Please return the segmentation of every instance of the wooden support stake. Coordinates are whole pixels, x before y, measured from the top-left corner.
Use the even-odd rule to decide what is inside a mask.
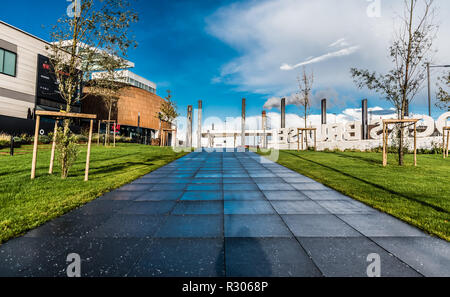
[[[299,153],[300,149],[300,131],[298,128],[297,132],[298,146],[298,150],[297,150]]]
[[[414,166],[417,166],[417,123],[414,123]]]
[[[100,144],[100,132],[101,126],[101,122],[99,119],[98,124],[98,139],[97,146],[101,145]]]
[[[301,149],[303,152],[304,148],[304,131],[301,131]]]
[[[448,130],[447,133],[447,155],[446,153],[447,157],[448,159],[448,153],[450,138],[450,130]]]
[[[383,123],[383,166],[386,167],[387,165],[386,147],[386,124]]]
[[[51,153],[50,164],[49,173],[50,175],[53,174],[54,161],[55,157],[56,144],[56,140],[58,129],[58,122],[56,119],[55,123],[53,139],[52,149]]]
[[[89,177],[90,158],[91,148],[92,137],[93,129],[93,120],[91,120],[90,123],[90,128],[88,144],[87,154],[86,165],[85,178],[85,182],[87,182]]]
[[[445,160],[446,156],[445,147],[446,147],[445,138],[445,128],[443,131],[443,143],[442,147],[443,151],[443,157]]]
[[[34,180],[36,176],[36,167],[37,157],[38,147],[39,133],[40,117],[38,114],[36,118],[35,134],[33,152],[32,166],[31,175],[31,179]]]
[[[314,150],[317,151],[317,130],[314,130]]]
[[[116,122],[114,122],[114,128],[113,126],[114,130],[113,128],[114,132],[114,147],[116,147]]]

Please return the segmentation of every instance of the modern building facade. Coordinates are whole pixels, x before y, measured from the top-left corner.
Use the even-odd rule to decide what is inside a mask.
[[[0,21],[0,132],[5,132],[11,134],[34,133],[34,110],[47,110],[58,111],[65,108],[64,100],[60,96],[55,78],[52,74],[48,50],[52,44],[4,22]],[[112,113],[112,119],[116,120],[120,126],[120,134],[137,139],[146,139],[146,143],[150,143],[152,138],[159,137],[159,121],[157,117],[162,103],[164,99],[156,95],[156,84],[126,69],[117,71],[127,86],[123,90],[117,105]],[[101,121],[108,119],[108,113],[101,99],[90,96],[81,102],[77,102],[71,109],[75,112],[96,113]],[[53,131],[53,122],[43,119],[40,134],[47,134]],[[168,145],[172,144],[172,138],[171,125],[162,123],[162,129],[166,129],[165,136]],[[101,77],[101,71],[93,74],[92,78]],[[134,67],[134,63],[127,61],[127,67]],[[81,85],[78,92],[82,92]],[[81,126],[81,122],[75,124]]]
[[[33,133],[34,120],[33,119],[35,110],[47,110],[56,111],[66,107],[59,93],[55,78],[51,73],[51,69],[48,51],[50,44],[41,39],[4,22],[0,21],[0,132],[5,132],[13,134],[28,133]],[[41,134],[46,134],[52,131],[51,125],[44,120],[42,125]],[[79,102],[73,106],[73,112],[80,112],[81,108]],[[79,90],[81,93],[81,86]]]
[[[25,119],[30,118],[30,114],[32,114],[36,106],[37,100],[36,96],[38,72],[38,55],[47,56],[46,46],[48,46],[47,42],[1,21],[0,22],[0,115],[10,117]]]

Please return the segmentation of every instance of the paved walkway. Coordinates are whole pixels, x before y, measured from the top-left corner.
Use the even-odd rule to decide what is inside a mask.
[[[191,154],[89,204],[30,232],[25,236],[11,241],[0,247],[0,276],[66,276],[67,255],[74,252],[82,256],[82,276],[339,276],[367,276],[367,255],[375,253],[381,257],[381,276],[450,276],[450,243],[427,236],[419,230],[355,201],[303,176],[274,163],[262,164],[260,157],[252,153],[204,153]]]

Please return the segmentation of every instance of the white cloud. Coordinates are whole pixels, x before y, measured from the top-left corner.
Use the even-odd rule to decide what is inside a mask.
[[[327,99],[327,107],[330,108],[338,107],[339,108],[344,108],[351,102],[356,101],[352,98],[347,96],[340,96],[336,90],[332,88],[326,88],[313,92],[311,99],[311,107],[320,107],[320,103],[322,99]],[[269,98],[265,103],[263,108],[270,110],[276,108],[281,109],[281,99],[286,97],[286,105],[289,106],[289,105],[300,106],[298,98],[296,93],[292,93],[291,95],[282,97],[274,96]]]
[[[367,68],[371,70],[386,71],[390,66],[387,48],[392,38],[395,12],[401,14],[403,1],[381,1],[381,18],[371,18],[367,16],[368,0],[331,1],[327,0],[250,0],[229,5],[220,9],[207,19],[207,31],[237,51],[239,56],[223,65],[220,72],[221,82],[235,86],[239,90],[273,96],[285,96],[296,91],[296,71],[283,71],[306,65],[315,75],[314,89],[355,90],[355,86],[349,72],[351,67]],[[439,51],[435,62],[442,63],[450,62],[450,41],[448,37],[450,30],[450,18],[445,17],[450,8],[450,0],[436,0],[436,5],[440,7],[438,17],[441,27],[435,44]]]
[[[341,38],[329,45],[329,47],[345,47],[349,46],[349,44],[346,40],[345,38]]]
[[[293,70],[299,67],[324,61],[328,60],[332,58],[346,56],[350,55],[356,52],[360,47],[358,46],[352,46],[347,48],[332,52],[322,55],[318,57],[310,58],[303,62],[297,64],[293,66],[287,64],[283,64],[280,68],[282,70],[287,70],[285,71]]]

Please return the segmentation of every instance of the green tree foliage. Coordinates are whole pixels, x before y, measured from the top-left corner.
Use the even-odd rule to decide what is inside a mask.
[[[136,45],[130,33],[131,24],[138,20],[137,14],[133,11],[131,3],[127,0],[73,0],[76,7],[80,7],[73,16],[67,15],[58,19],[56,24],[52,28],[51,38],[52,42],[48,49],[51,62],[58,85],[59,91],[66,104],[60,108],[66,112],[71,112],[74,102],[84,99],[80,93],[80,80],[89,81],[92,71],[105,70],[109,72],[114,57],[120,56],[125,57],[128,49]],[[61,142],[61,146],[68,146],[61,150],[62,169],[67,168],[67,162],[73,157],[67,157],[64,153],[71,153],[69,138],[71,133],[69,128],[71,120],[65,119],[61,139],[67,140]]]
[[[400,24],[396,30],[393,41],[389,49],[389,55],[392,62],[393,68],[385,74],[381,74],[365,69],[351,68],[351,74],[356,84],[360,88],[367,88],[383,95],[387,101],[391,102],[397,110],[398,115],[398,119],[404,119],[408,114],[410,104],[423,86],[426,76],[426,69],[424,66],[424,61],[429,61],[428,57],[432,49],[432,45],[436,35],[437,27],[433,22],[434,15],[433,4],[433,0],[405,0],[404,3],[405,10],[404,15],[400,20]],[[401,123],[398,135],[399,139],[398,153],[399,157],[399,165],[403,165],[404,153],[404,134],[405,125]],[[422,14],[417,14],[419,2],[422,4],[423,10]]]

